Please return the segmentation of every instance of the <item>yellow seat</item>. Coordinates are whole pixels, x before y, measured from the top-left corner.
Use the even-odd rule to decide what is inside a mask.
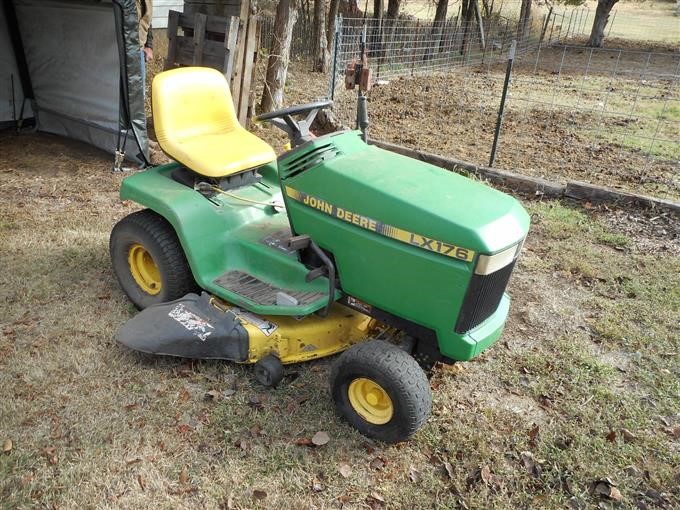
[[[198,67],[187,67],[162,72],[154,78],[152,86],[152,104],[155,130],[158,142],[167,155],[201,175],[214,178],[226,177],[271,162],[277,158],[271,146],[242,127],[237,119],[227,81],[218,70]]]

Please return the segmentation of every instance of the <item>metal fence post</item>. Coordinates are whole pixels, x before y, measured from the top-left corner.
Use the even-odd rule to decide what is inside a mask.
[[[610,23],[609,24],[609,29],[607,35],[608,38],[611,33],[611,31],[618,11],[615,11]]]
[[[330,99],[334,100],[335,91],[336,87],[337,71],[338,57],[339,47],[341,39],[342,25],[342,17],[341,15],[336,18],[334,41],[333,60],[331,82]]]
[[[513,64],[515,56],[516,44],[516,40],[513,40],[509,51],[506,72],[500,105],[495,129],[494,138],[489,161],[489,167],[493,167],[495,161],[501,129],[509,85],[512,73]]]
[[[570,14],[570,15],[570,16],[566,33],[565,39],[568,39],[570,34],[572,24],[572,20],[574,13],[573,8]]]

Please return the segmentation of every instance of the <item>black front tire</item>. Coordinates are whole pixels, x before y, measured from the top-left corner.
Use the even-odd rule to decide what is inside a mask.
[[[383,341],[371,340],[351,347],[338,358],[333,367],[331,375],[331,393],[338,413],[362,434],[387,443],[394,443],[407,440],[423,426],[431,412],[432,397],[427,377],[414,358],[395,345]],[[350,396],[350,384],[366,380],[380,387],[389,397],[392,412],[388,422],[380,423],[361,415],[352,403]]]
[[[124,292],[140,310],[153,305],[178,299],[191,292],[196,291],[197,287],[185,256],[174,229],[167,220],[151,210],[146,209],[128,215],[115,225],[111,233],[109,246],[113,269]],[[145,291],[135,279],[132,273],[129,260],[130,251],[134,245],[141,245],[152,258],[158,270],[160,281],[160,290],[154,294]]]
[[[259,383],[267,387],[275,387],[280,383],[284,375],[284,368],[279,358],[272,354],[270,354],[256,362],[254,366],[254,374]]]

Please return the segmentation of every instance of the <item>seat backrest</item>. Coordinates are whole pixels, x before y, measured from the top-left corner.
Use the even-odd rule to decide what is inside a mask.
[[[240,127],[235,111],[227,80],[219,71],[210,68],[188,67],[165,71],[155,76],[152,85],[152,106],[155,132],[160,145],[166,152],[176,143],[188,138],[199,136],[229,132]]]

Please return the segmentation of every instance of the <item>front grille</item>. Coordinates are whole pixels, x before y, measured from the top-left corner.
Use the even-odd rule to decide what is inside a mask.
[[[457,333],[464,333],[478,326],[494,313],[497,309],[510,278],[516,261],[516,258],[512,263],[488,275],[473,274],[464,299],[455,329]]]

